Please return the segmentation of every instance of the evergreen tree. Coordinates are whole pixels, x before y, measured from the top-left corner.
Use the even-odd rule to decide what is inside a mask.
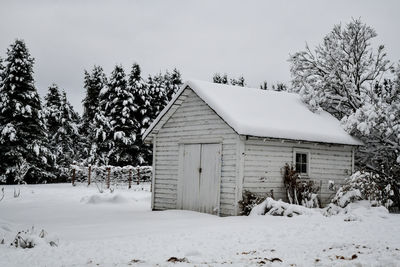
[[[281,83],[283,82],[279,82],[275,85],[272,85],[272,90],[275,91],[288,91],[288,89],[286,85],[287,84]]]
[[[23,40],[16,40],[8,49],[0,87],[0,177],[3,182],[12,183],[25,181],[31,183],[46,181],[55,177],[52,173],[53,156],[47,146],[47,138],[46,129],[42,115],[40,99],[34,85],[33,70],[34,59],[31,56]]]
[[[230,79],[230,83],[231,85],[244,87],[246,85],[245,80],[243,76],[241,76],[237,79]]]
[[[0,56],[0,85],[3,79],[3,73],[4,69],[3,60]]]
[[[60,127],[61,119],[61,97],[58,86],[56,84],[52,84],[48,89],[48,92],[44,99],[45,99],[43,110],[43,115],[44,119],[49,135],[50,147],[54,148],[58,141],[53,142],[52,138],[56,135],[57,132]]]
[[[166,90],[166,94],[168,101],[170,101],[180,88],[183,83],[182,81],[180,72],[175,68],[172,72],[173,73],[166,72],[165,76]]]
[[[144,163],[148,164],[151,163],[151,147],[143,142],[142,135],[145,131],[150,125],[151,108],[150,103],[150,98],[149,91],[146,84],[143,80],[141,76],[141,70],[139,65],[135,63],[132,68],[128,81],[128,85],[133,95],[134,101],[136,106],[136,110],[134,113],[134,117],[137,123],[137,130],[135,144],[136,147],[139,151],[138,159],[139,163]]]
[[[110,118],[110,123],[112,131],[111,137],[112,137],[114,144],[110,159],[110,164],[120,166],[138,164],[138,148],[135,146],[136,134],[139,128],[135,115],[137,108],[134,101],[134,97],[131,90],[129,90],[124,70],[123,70],[122,66],[116,66],[110,77],[109,90],[109,96],[108,94],[109,103],[105,109],[105,116]]]
[[[154,76],[149,76],[147,81],[148,85],[148,89],[150,94],[150,100],[151,108],[150,115],[151,121],[153,121],[168,103],[167,91],[166,86],[165,80],[165,76],[160,73]]]
[[[110,123],[109,118],[105,116],[105,106],[108,101],[106,90],[102,90],[99,97],[99,107],[97,113],[95,113],[93,120],[90,124],[90,128],[94,130],[89,132],[89,140],[91,140],[89,154],[87,161],[89,164],[104,165],[109,165],[109,160],[110,152],[114,145],[110,137],[111,133],[111,127]]]
[[[230,84],[235,86],[239,86],[243,87],[246,86],[245,80],[243,76],[240,76],[240,77],[236,79],[234,78],[228,79],[227,73],[221,76],[219,73],[215,73],[213,77],[213,82],[215,83],[226,84]]]
[[[44,112],[44,117],[49,135],[49,143],[55,156],[57,172],[57,176],[63,181],[68,177],[69,168],[73,161],[78,159],[78,156],[82,146],[81,138],[78,129],[78,125],[80,121],[79,115],[74,111],[72,105],[67,100],[66,94],[63,90],[61,94],[57,85],[53,84],[49,89],[48,93],[45,98]]]
[[[98,111],[99,107],[100,92],[107,86],[107,79],[102,68],[99,66],[94,66],[91,72],[85,71],[84,83],[84,87],[86,91],[86,96],[83,102],[84,111],[82,118],[82,122],[80,126],[80,134],[85,137],[87,142],[84,144],[83,155],[84,159],[88,157],[88,152],[91,148],[91,144],[94,140],[90,138],[94,136],[95,129],[92,128],[94,121],[94,119]]]
[[[265,81],[260,85],[260,89],[264,90],[268,90],[268,85],[267,81]]]
[[[95,130],[93,137],[94,142],[91,151],[92,161],[98,164],[108,164],[120,166],[137,164],[139,154],[138,149],[135,145],[136,135],[138,131],[138,124],[135,118],[135,113],[137,109],[135,105],[133,94],[128,86],[125,74],[122,66],[116,66],[111,75],[109,84],[100,93],[100,98],[99,109],[95,116],[92,126]]]
[[[92,72],[85,71],[84,83],[84,87],[86,90],[86,96],[83,102],[84,110],[82,118],[83,120],[83,125],[88,126],[93,119],[97,112],[99,104],[99,98],[100,92],[107,84],[107,79],[101,66],[94,66]]]
[[[225,74],[221,76],[219,73],[215,73],[213,77],[213,82],[215,83],[228,84],[228,79],[227,74]]]
[[[67,99],[66,92],[62,90],[61,97],[61,104],[60,108],[61,114],[60,127],[55,137],[59,140],[57,152],[59,153],[57,156],[57,163],[60,167],[64,168],[62,174],[65,176],[71,164],[76,160],[78,160],[80,155],[81,155],[83,143],[82,138],[79,132],[80,117],[78,113],[74,111],[73,107]]]

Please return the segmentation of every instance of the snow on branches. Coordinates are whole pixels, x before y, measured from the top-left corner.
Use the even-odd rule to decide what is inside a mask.
[[[324,109],[341,121],[345,130],[363,141],[366,145],[359,148],[355,156],[357,168],[373,172],[372,178],[380,177],[379,182],[384,178],[391,184],[395,192],[394,201],[398,207],[400,203],[400,67],[394,68],[386,57],[386,52],[382,44],[375,51],[372,47],[372,39],[377,36],[375,30],[363,23],[358,19],[352,21],[344,27],[337,25],[332,30],[324,39],[322,43],[312,50],[307,46],[305,51],[298,52],[290,57],[293,90],[299,93],[304,102],[314,111]]]
[[[383,45],[380,45],[375,52],[371,47],[371,40],[377,36],[375,30],[363,23],[358,19],[350,22],[344,27],[341,25],[335,25],[333,29],[324,39],[322,43],[313,50],[307,45],[305,51],[301,51],[291,55],[290,59],[293,90],[299,93],[305,102],[309,105],[312,110],[316,110],[323,109],[329,112],[339,119],[354,112],[363,103],[363,99],[370,89],[370,85],[387,72],[390,68]]]

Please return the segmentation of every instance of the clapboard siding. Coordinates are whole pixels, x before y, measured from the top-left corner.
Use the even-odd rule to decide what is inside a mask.
[[[328,188],[328,181],[331,180],[338,184],[342,184],[345,178],[348,177],[352,170],[352,146],[320,144],[314,143],[303,143],[286,141],[272,140],[252,137],[245,141],[244,170],[243,189],[262,194],[266,194],[273,190],[274,198],[281,198],[287,201],[286,192],[283,185],[282,168],[286,163],[293,163],[293,153],[295,149],[307,149],[310,153],[310,171],[309,178],[314,180],[318,185],[322,183],[320,194],[323,205],[328,203],[332,193]]]
[[[190,139],[203,138],[222,140],[222,155],[221,178],[220,205],[220,211],[221,215],[235,215],[236,165],[236,152],[237,134],[202,100],[188,87],[182,94],[171,108],[172,116],[166,121],[161,120],[162,127],[159,128],[155,139],[156,143],[155,160],[155,180],[153,192],[154,196],[154,209],[175,209],[177,202],[177,195],[179,164],[179,142],[183,139],[192,138]]]
[[[321,184],[320,196],[323,204],[327,203],[332,196],[332,192],[328,190],[328,181],[333,180],[337,184],[342,184],[345,178],[351,173],[353,161],[352,146],[326,144],[311,142],[300,142],[275,139],[240,136],[229,126],[201,99],[188,86],[186,88],[154,128],[150,137],[154,146],[154,167],[153,194],[152,204],[154,209],[177,209],[179,164],[179,143],[189,140],[201,143],[207,140],[220,140],[222,147],[220,196],[220,215],[238,215],[238,207],[237,203],[241,196],[243,190],[249,190],[256,193],[263,194],[270,193],[273,189],[274,197],[286,200],[286,192],[283,184],[282,167],[287,163],[293,163],[293,153],[295,149],[307,149],[310,154],[310,169],[309,178],[314,180],[317,184]]]

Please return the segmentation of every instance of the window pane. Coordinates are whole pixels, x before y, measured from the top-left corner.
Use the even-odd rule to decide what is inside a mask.
[[[301,154],[297,153],[296,154],[296,163],[300,163],[301,161]]]
[[[301,164],[300,163],[296,163],[296,170],[297,172],[301,172]]]
[[[307,173],[307,153],[296,153],[295,158],[296,160],[295,164],[297,173]]]
[[[302,163],[307,163],[307,154],[302,154]]]
[[[301,173],[307,173],[307,164],[301,164]]]

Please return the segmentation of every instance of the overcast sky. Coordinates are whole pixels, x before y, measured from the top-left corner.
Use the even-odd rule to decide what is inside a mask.
[[[212,75],[217,72],[226,73],[234,78],[242,74],[246,79],[248,85],[256,87],[265,79],[269,82],[290,81],[289,64],[287,60],[290,54],[303,49],[307,41],[311,45],[318,44],[336,23],[346,24],[352,18],[360,18],[378,32],[377,43],[385,43],[390,60],[396,61],[400,60],[400,15],[400,1],[368,1],[364,0],[352,1],[347,0],[339,1],[231,1],[165,1],[103,1],[99,0],[87,1],[16,1],[0,0],[0,56],[4,57],[8,47],[17,37],[25,40],[35,60],[35,81],[40,94],[44,96],[49,85],[54,82],[67,91],[70,101],[78,111],[82,112],[81,102],[84,96],[83,81],[83,69],[91,69],[94,64],[103,66],[108,76],[115,64],[122,64],[128,72],[132,62],[137,62],[141,65],[144,76],[175,67],[181,71],[184,79],[211,80]]]

